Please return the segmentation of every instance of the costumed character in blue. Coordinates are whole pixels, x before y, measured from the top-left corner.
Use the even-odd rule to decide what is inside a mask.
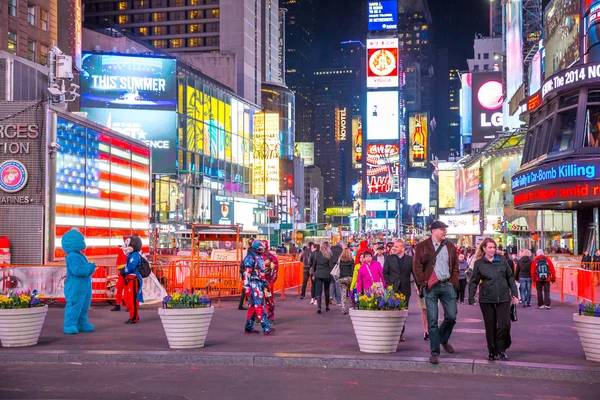
[[[70,230],[64,234],[61,240],[62,249],[66,252],[66,278],[64,292],[66,301],[63,332],[66,334],[76,334],[80,332],[90,332],[94,331],[94,326],[88,322],[88,312],[91,302],[92,289],[91,276],[95,271],[96,267],[95,263],[90,263],[85,256],[81,253],[86,247],[84,236],[78,230]]]
[[[142,291],[143,280],[139,271],[142,261],[140,252],[142,248],[142,239],[135,234],[125,240],[125,244],[123,248],[124,253],[127,254],[127,262],[125,266],[121,271],[121,275],[123,276],[125,285],[123,299],[129,312],[129,318],[124,324],[136,324],[139,320],[139,302],[144,302]]]
[[[260,322],[264,335],[268,335],[274,331],[269,324],[263,303],[264,299],[264,290],[268,283],[265,277],[265,269],[262,254],[265,250],[263,243],[257,239],[248,250],[248,254],[244,260],[244,269],[243,273],[244,281],[244,288],[249,305],[245,329],[245,334],[260,333],[254,329],[254,324],[255,318]]]

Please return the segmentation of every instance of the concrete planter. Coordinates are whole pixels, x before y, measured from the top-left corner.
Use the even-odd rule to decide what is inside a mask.
[[[573,317],[582,346],[587,360],[591,361],[600,362],[600,317],[593,317],[576,314],[574,314]]]
[[[199,348],[204,347],[205,342],[214,311],[214,306],[204,308],[170,309],[161,308],[157,310],[161,320],[171,349],[182,349]]]
[[[383,311],[350,309],[350,315],[359,347],[361,352],[370,353],[392,353],[396,352],[402,328],[408,315],[408,310]]]
[[[42,327],[49,307],[46,305],[42,307],[38,307],[18,309],[0,309],[0,340],[3,347],[17,347],[32,346],[37,344]]]

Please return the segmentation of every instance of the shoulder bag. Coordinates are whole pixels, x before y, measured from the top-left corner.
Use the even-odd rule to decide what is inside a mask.
[[[341,271],[340,270],[340,262],[339,257],[337,262],[330,273],[332,277],[335,281],[338,281],[340,276]]]
[[[437,257],[441,251],[446,245],[446,241],[444,239],[436,251],[434,257],[425,264],[423,268],[423,273],[434,263],[435,263]],[[419,295],[422,299],[424,297],[423,288],[424,287],[420,287]],[[436,272],[432,272],[433,275]]]

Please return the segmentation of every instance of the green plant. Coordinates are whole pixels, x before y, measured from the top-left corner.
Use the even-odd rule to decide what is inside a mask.
[[[592,303],[585,304],[583,302],[579,304],[579,314],[581,315],[593,317],[600,317],[600,304]]]
[[[381,291],[372,290],[372,292],[368,292],[358,297],[358,310],[406,310],[407,308],[406,297],[402,294],[395,293],[392,286],[389,286]],[[376,285],[373,285],[373,289],[375,289]]]
[[[10,292],[8,296],[0,294],[0,309],[19,309],[37,307],[41,307],[45,305],[43,298],[43,294],[38,292],[37,290],[32,291],[12,293],[14,292]]]
[[[211,300],[209,296],[204,296],[201,291],[197,292],[190,292],[187,290],[183,291],[176,291],[171,294],[163,298],[163,308],[177,309],[194,308],[205,308],[211,306]]]

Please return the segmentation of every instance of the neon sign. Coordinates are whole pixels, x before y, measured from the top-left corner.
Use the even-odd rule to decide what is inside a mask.
[[[600,160],[584,160],[562,165],[554,165],[542,167],[534,170],[514,175],[511,182],[512,191],[524,189],[529,186],[541,183],[548,183],[558,181],[578,179],[591,180],[600,177]]]

